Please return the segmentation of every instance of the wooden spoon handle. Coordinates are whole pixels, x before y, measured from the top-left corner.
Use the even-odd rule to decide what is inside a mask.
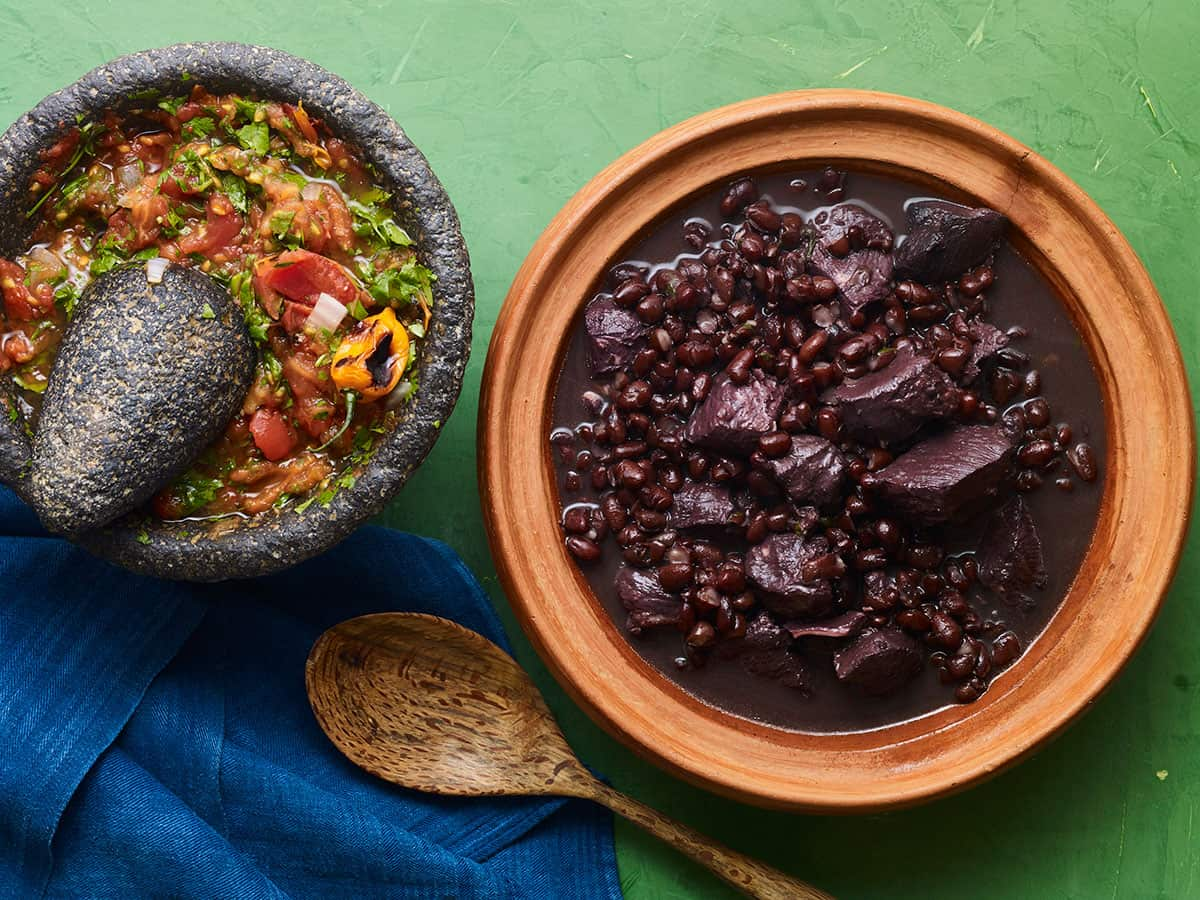
[[[729,849],[697,832],[668,818],[651,808],[597,781],[591,798],[670,844],[742,892],[762,900],[833,900],[832,896],[750,857]]]

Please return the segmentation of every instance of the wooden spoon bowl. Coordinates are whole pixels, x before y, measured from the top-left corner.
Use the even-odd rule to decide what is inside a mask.
[[[1064,174],[1019,142],[965,115],[909,98],[855,91],[807,91],[770,96],[713,111],[674,126],[617,160],[580,191],[547,228],[516,277],[492,338],[481,397],[479,478],[487,528],[500,577],[525,632],[566,690],[601,726],[647,758],[696,784],[747,802],[790,809],[845,813],[899,807],[962,789],[1018,761],[1067,725],[1109,684],[1145,636],[1173,576],[1185,536],[1194,481],[1195,445],[1191,404],[1180,353],[1159,296],[1134,252],[1105,214]],[[780,167],[800,169],[828,163],[905,179],[1006,213],[1017,248],[1051,281],[1090,351],[1104,395],[1108,452],[1100,516],[1089,551],[1060,609],[1041,638],[975,702],[877,730],[848,734],[804,734],[751,722],[698,702],[643,661],[600,606],[563,546],[548,435],[555,383],[568,340],[601,274],[640,232],[682,201],[737,174]]]

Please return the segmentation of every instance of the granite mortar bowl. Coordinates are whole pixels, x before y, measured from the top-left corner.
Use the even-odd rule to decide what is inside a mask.
[[[434,272],[434,315],[417,364],[421,388],[402,410],[395,428],[381,440],[369,464],[352,488],[340,490],[329,505],[313,504],[302,512],[287,508],[261,515],[216,535],[132,514],[76,539],[95,554],[139,572],[171,579],[210,581],[262,575],[291,566],[336,544],[366,519],[381,511],[431,450],[458,397],[469,354],[474,300],[468,255],[455,210],[424,156],[387,113],[337,76],[305,60],[268,48],[230,43],[195,43],[139,52],[98,67],[68,87],[47,97],[0,136],[0,257],[20,251],[34,222],[27,218],[29,179],[38,164],[38,154],[52,145],[67,127],[108,110],[128,108],[149,96],[187,93],[198,83],[215,92],[238,92],[295,103],[301,101],[337,136],[356,144],[393,196],[393,210],[418,247],[420,261]],[[27,464],[29,451],[24,423],[0,415],[0,480],[28,498]],[[12,403],[0,392],[0,406]]]
[[[548,667],[570,694],[603,728],[651,761],[695,784],[746,802],[782,809],[849,813],[901,807],[963,789],[1027,756],[1078,716],[1114,678],[1148,631],[1175,571],[1185,535],[1195,474],[1193,418],[1181,356],[1164,308],[1144,268],[1115,226],[1078,186],[1032,150],[981,122],[939,106],[898,96],[854,91],[804,91],[760,98],[706,113],[667,130],[620,158],[587,184],[549,225],[516,277],[491,340],[480,410],[480,485],[492,554],[518,619]],[[1087,345],[1103,391],[1108,442],[1107,471],[1098,524],[1081,568],[1044,634],[975,701],[887,727],[851,733],[811,734],[772,727],[715,709],[692,697],[645,663],[594,596],[563,542],[549,436],[555,384],[569,338],[602,274],[647,227],[689,198],[752,171],[813,168],[824,164],[903,178],[962,201],[996,208],[1011,219],[1010,240],[1052,283]]]

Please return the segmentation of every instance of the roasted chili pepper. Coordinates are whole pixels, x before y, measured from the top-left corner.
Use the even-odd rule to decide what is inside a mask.
[[[382,312],[361,321],[342,341],[333,355],[330,373],[333,381],[341,390],[357,390],[365,400],[373,400],[390,393],[398,384],[409,360],[409,339],[405,326],[397,320],[392,308],[385,308]]]

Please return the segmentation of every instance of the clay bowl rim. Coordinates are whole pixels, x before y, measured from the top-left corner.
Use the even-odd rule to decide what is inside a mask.
[[[866,91],[810,90],[760,97],[704,113],[657,134],[604,169],[565,206],[539,238],[513,282],[493,334],[485,367],[479,413],[479,480],[486,528],[500,579],[523,629],[556,679],[594,721],[641,756],[696,785],[752,804],[797,811],[849,813],[900,808],[964,789],[1022,759],[1066,727],[1108,686],[1144,638],[1164,598],[1182,552],[1195,478],[1195,438],[1189,391],[1178,345],[1159,296],[1132,248],[1099,207],[1061,171],[1018,141],[962,113],[912,98]],[[1009,236],[1054,285],[1089,348],[1104,394],[1108,451],[1100,516],[1089,550],[1065,600],[1043,634],[979,701],[872,731],[825,735],[785,731],[724,713],[693,698],[643,661],[600,606],[563,545],[557,522],[556,490],[548,443],[553,387],[570,332],[601,274],[646,225],[699,190],[754,169],[824,163],[906,177],[999,209],[1014,222]],[[1114,606],[1085,600],[1105,596],[1127,600]]]
[[[393,192],[393,206],[417,244],[420,260],[435,273],[433,321],[419,361],[420,390],[402,411],[395,428],[381,439],[368,465],[352,487],[339,490],[330,504],[267,513],[231,532],[197,538],[172,525],[146,522],[137,513],[77,538],[90,551],[138,572],[172,579],[210,581],[257,576],[285,569],[333,546],[386,506],[432,449],[459,396],[470,352],[474,297],[469,258],[456,211],[428,162],[392,116],[340,77],[307,60],[268,47],[230,42],[184,43],[136,52],[107,62],[41,101],[0,136],[0,208],[23,209],[36,154],[81,116],[89,118],[105,110],[147,102],[146,93],[186,94],[198,83],[214,91],[252,92],[266,99],[303,103],[326,121],[333,133],[360,146],[364,157],[377,167],[382,184]],[[0,226],[3,251],[24,240],[24,215],[17,226]],[[19,495],[28,496],[20,476],[6,478]]]

